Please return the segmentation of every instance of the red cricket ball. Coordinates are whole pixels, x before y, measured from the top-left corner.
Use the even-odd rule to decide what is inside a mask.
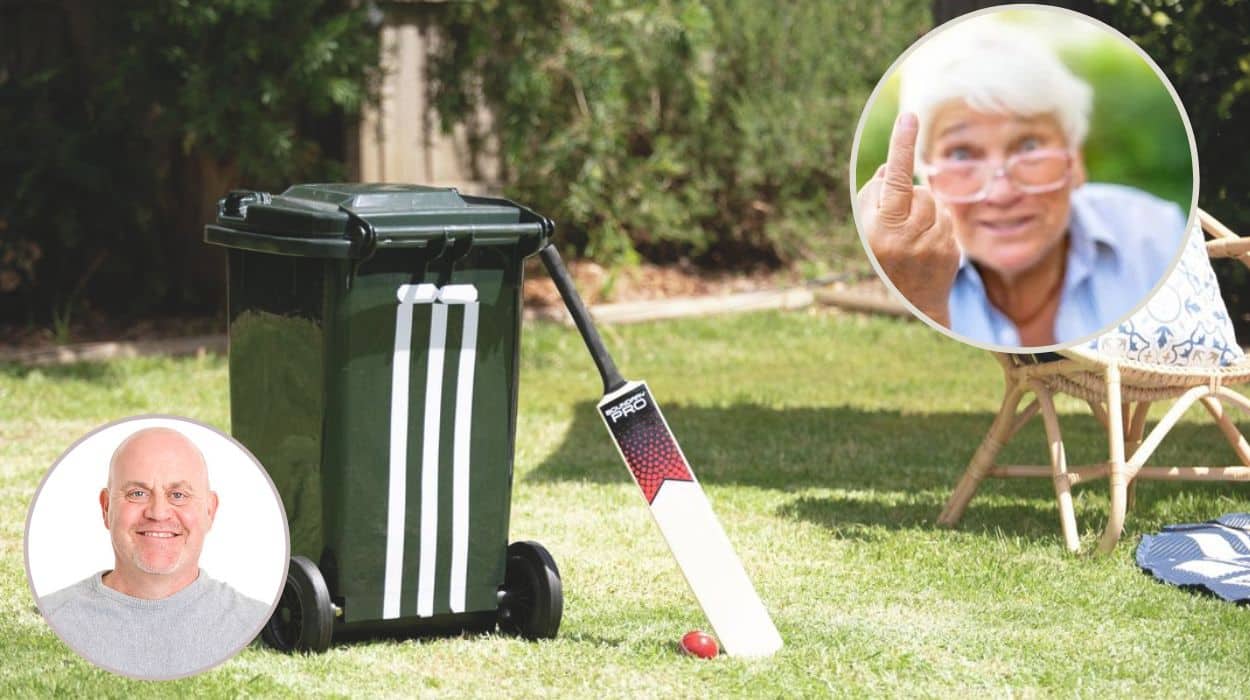
[[[700,630],[692,630],[682,637],[680,646],[683,653],[705,659],[715,658],[719,652],[719,647],[714,637]]]

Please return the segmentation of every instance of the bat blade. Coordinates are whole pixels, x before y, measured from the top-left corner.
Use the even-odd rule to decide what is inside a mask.
[[[690,587],[727,654],[742,657],[765,657],[782,647],[782,640],[645,382],[630,382],[605,396],[597,406],[621,456],[650,507],[651,513]]]

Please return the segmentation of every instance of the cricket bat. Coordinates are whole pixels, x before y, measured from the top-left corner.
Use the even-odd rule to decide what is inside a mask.
[[[648,504],[650,511],[691,589],[726,653],[737,657],[764,657],[775,653],[783,642],[645,382],[624,380],[607,351],[554,245],[547,245],[540,255],[586,344],[604,382],[604,395],[597,408],[620,454]]]

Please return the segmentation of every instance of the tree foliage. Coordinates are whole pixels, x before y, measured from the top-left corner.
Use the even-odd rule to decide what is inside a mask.
[[[1244,231],[1250,227],[1250,175],[1242,154],[1250,153],[1250,60],[1250,3],[1228,0],[1101,0],[1100,15],[1135,41],[1161,66],[1186,106],[1198,146],[1202,185],[1200,204]]]
[[[1197,143],[1200,171],[1199,205],[1241,233],[1250,233],[1250,170],[1245,165],[1250,148],[1250,69],[1250,3],[1239,0],[1100,0],[1099,15],[1131,38],[1157,62],[1173,84],[1186,107]],[[1250,336],[1250,275],[1240,264],[1216,268],[1241,340]]]
[[[366,9],[341,0],[304,0],[294,3],[271,0],[123,0],[107,3],[66,3],[7,7],[9,49],[0,53],[0,130],[7,138],[0,156],[0,240],[0,309],[11,318],[23,311],[31,320],[51,310],[63,315],[86,301],[123,310],[150,311],[164,306],[209,303],[179,275],[175,261],[195,258],[202,221],[188,221],[184,210],[225,192],[195,192],[196,187],[252,185],[275,187],[312,175],[341,172],[341,163],[324,150],[325,130],[341,126],[342,114],[354,114],[370,95],[371,77],[377,66],[376,32]],[[190,189],[195,202],[177,196]],[[23,24],[38,30],[23,37]]]
[[[485,105],[495,117],[488,136],[499,140],[509,194],[558,219],[564,233],[593,257],[613,261],[693,255],[711,263],[784,262],[824,254],[835,233],[850,240],[847,165],[855,123],[870,90],[890,62],[927,27],[928,15],[922,2],[760,3],[730,0],[550,0],[528,3],[490,0],[449,5],[441,20],[447,41],[431,63],[436,103],[447,127],[465,122],[463,116]]]

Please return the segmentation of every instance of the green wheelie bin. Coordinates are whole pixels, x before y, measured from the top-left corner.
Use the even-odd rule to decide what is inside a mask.
[[[562,592],[557,565],[537,542],[508,542],[516,416],[523,260],[548,242],[551,221],[507,200],[462,195],[453,189],[410,185],[312,184],[294,186],[279,194],[237,190],[219,201],[216,223],[206,226],[205,242],[227,247],[230,400],[233,435],[265,465],[282,497],[290,529],[292,555],[281,603],[261,635],[269,645],[288,651],[324,651],[333,640],[502,630],[529,638],[554,637],[562,614]]]

